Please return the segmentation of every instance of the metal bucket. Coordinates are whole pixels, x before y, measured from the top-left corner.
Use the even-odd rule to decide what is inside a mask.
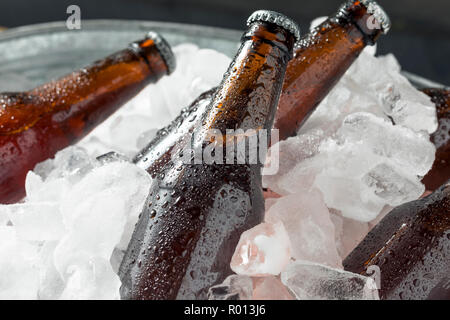
[[[113,52],[123,48],[129,43],[143,37],[145,33],[151,30],[159,32],[174,46],[181,43],[193,43],[202,48],[212,48],[232,57],[237,49],[242,31],[204,26],[161,22],[122,20],[83,20],[82,30],[68,30],[64,22],[56,22],[33,25],[15,28],[0,32],[0,91],[26,90],[82,67]],[[405,74],[416,87],[437,87],[442,85],[419,76],[405,72]]]
[[[189,42],[197,45],[202,48],[212,48],[232,57],[235,53],[238,47],[241,31],[223,29],[203,26],[145,21],[111,20],[93,20],[89,21],[83,21],[82,30],[68,30],[64,22],[49,23],[20,27],[0,32],[0,92],[5,91],[1,86],[2,79],[11,78],[18,79],[17,84],[8,83],[8,90],[21,90],[28,89],[87,65],[92,62],[127,46],[130,42],[143,38],[147,32],[151,30],[161,33],[171,45]],[[29,80],[26,85],[20,82],[21,78]]]

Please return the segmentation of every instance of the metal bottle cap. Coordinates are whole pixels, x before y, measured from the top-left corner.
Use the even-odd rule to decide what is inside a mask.
[[[176,66],[176,60],[171,48],[167,41],[159,34],[155,32],[151,31],[149,32],[148,32],[146,37],[153,40],[158,51],[165,62],[167,66],[167,70],[168,70],[167,74],[170,74],[175,70]]]
[[[381,26],[382,30],[384,34],[388,33],[391,27],[391,22],[389,17],[382,7],[374,0],[361,0],[362,4],[367,8],[367,12],[373,15],[376,20],[378,21]]]
[[[254,22],[259,21],[267,22],[275,24],[285,29],[294,35],[297,42],[300,38],[300,29],[296,22],[284,15],[280,13],[274,11],[266,10],[257,10],[248,18],[247,22],[247,26]]]
[[[391,26],[391,22],[389,17],[381,6],[374,0],[350,0],[343,4],[338,11],[343,17],[348,17],[350,8],[354,5],[358,4],[363,5],[366,9],[368,14],[371,15],[375,18],[374,24],[385,34],[390,30]]]

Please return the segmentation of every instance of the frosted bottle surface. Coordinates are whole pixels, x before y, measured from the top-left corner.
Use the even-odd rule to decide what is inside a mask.
[[[249,30],[243,35],[240,48],[212,99],[207,105],[203,114],[198,116],[192,129],[177,139],[177,143],[166,152],[167,158],[158,163],[158,172],[154,171],[155,180],[146,205],[136,227],[119,272],[122,281],[121,296],[126,299],[206,299],[208,288],[223,281],[231,272],[229,263],[241,233],[262,221],[264,209],[261,181],[261,164],[226,164],[226,152],[221,156],[222,162],[194,164],[176,160],[183,155],[185,145],[190,142],[192,133],[201,135],[197,141],[201,151],[208,146],[206,131],[214,129],[222,133],[221,138],[214,140],[215,145],[223,145],[225,141],[240,137],[226,134],[226,129],[271,129],[287,64],[292,55],[292,51],[296,38],[297,28],[289,19],[274,12],[265,11],[254,13],[249,19]],[[138,155],[138,161],[146,159]]]
[[[26,92],[0,94],[0,203],[13,203],[24,197],[24,183],[27,172],[33,169],[36,164],[54,156],[57,151],[77,142],[150,83],[155,82],[174,68],[174,58],[170,48],[163,38],[151,31],[145,39],[133,43],[127,48],[109,56],[69,75]]]
[[[450,89],[428,88],[421,90],[425,93],[430,96],[432,101],[435,103],[436,107],[438,122],[438,128],[431,136],[431,141],[436,145],[436,151],[435,160],[432,168],[422,180],[426,187],[426,189],[432,191],[436,189],[450,178]]]
[[[171,159],[171,154],[175,147],[185,135],[191,132],[201,119],[201,117],[210,103],[216,89],[214,88],[203,93],[187,107],[183,109],[177,117],[168,125],[157,132],[156,137],[152,139],[148,145],[136,155],[133,161],[136,165],[147,171],[154,179],[158,174]]]
[[[380,299],[447,299],[450,295],[449,277],[450,273],[450,180],[426,198],[404,204],[394,209],[384,218],[377,225],[343,262],[344,268],[349,271],[365,275],[368,268],[379,268],[380,280]]]

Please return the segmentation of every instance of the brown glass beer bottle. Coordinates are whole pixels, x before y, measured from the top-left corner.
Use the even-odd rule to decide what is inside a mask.
[[[225,147],[225,142],[244,137],[226,130],[251,130],[263,132],[271,129],[287,64],[292,57],[293,48],[299,32],[294,22],[279,13],[264,10],[253,13],[248,21],[248,28],[241,40],[241,46],[212,99],[190,133],[185,134],[186,139],[180,139],[170,152],[171,158],[162,162],[150,191],[148,201],[138,222],[119,271],[122,282],[121,294],[124,299],[206,299],[209,288],[225,279],[231,272],[229,264],[240,235],[243,231],[261,222],[264,210],[261,182],[261,164],[246,162],[241,164],[227,162],[229,150],[220,155],[216,153],[214,163],[194,163],[176,160],[186,156],[185,145],[191,143],[191,137],[201,137],[194,139],[202,151],[206,151],[212,141],[216,147]],[[213,130],[219,131],[221,135],[212,140],[207,133]],[[191,160],[192,153],[187,157]]]
[[[295,134],[302,124],[326,96],[367,45],[372,45],[377,41],[381,34],[388,32],[390,25],[389,19],[382,8],[374,1],[369,0],[363,1],[352,0],[344,3],[335,15],[329,18],[301,39],[288,66],[275,120],[274,128],[279,129],[279,138],[283,140]]]
[[[430,88],[421,90],[425,93],[430,96],[432,101],[435,103],[436,107],[438,122],[438,128],[431,136],[431,140],[436,147],[436,151],[435,160],[431,169],[427,174],[422,181],[425,185],[427,190],[433,191],[450,178],[450,89]]]
[[[404,204],[394,209],[374,227],[366,237],[343,262],[345,270],[362,274],[379,267],[380,283],[379,291],[381,299],[445,299],[450,297],[450,180],[441,187],[428,196],[424,198]]]
[[[167,126],[159,130],[156,135],[147,146],[138,153],[133,160],[133,163],[145,170],[154,178],[158,175],[158,174],[167,164],[171,159],[171,154],[173,149],[176,145],[187,133],[191,132],[201,119],[201,115],[205,112],[207,106],[211,103],[212,97],[217,88],[213,88],[202,94],[187,107],[182,110],[178,116]]]
[[[175,68],[175,60],[170,48],[166,41],[154,32],[150,32],[145,39],[132,43],[129,47],[91,65],[55,81],[43,85],[27,92],[0,94],[0,203],[13,203],[24,197],[24,183],[27,172],[33,169],[36,164],[54,156],[57,151],[77,142],[150,83],[155,82]]]
[[[366,46],[374,44],[382,33],[386,33],[390,27],[389,18],[375,1],[357,1],[351,0],[343,4],[337,13],[301,39],[300,44],[294,51],[294,57],[288,65],[282,93],[280,99],[274,128],[280,129],[278,137],[282,140],[296,133],[302,124],[338,81]],[[175,120],[168,126],[160,130],[156,138],[135,157],[134,162],[154,176],[159,169],[167,160],[166,152],[172,148],[180,136],[192,129],[195,121],[203,112],[215,93],[216,87],[200,95],[189,107],[185,108]]]

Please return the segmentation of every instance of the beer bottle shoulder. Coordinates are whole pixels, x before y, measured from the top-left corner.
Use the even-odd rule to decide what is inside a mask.
[[[201,120],[201,116],[209,105],[214,94],[217,88],[215,87],[203,93],[188,106],[182,109],[177,117],[166,126],[158,130],[155,137],[134,157],[133,162],[153,176],[164,170],[164,167],[170,159],[174,151],[173,149],[178,142],[182,139],[184,135],[191,133]]]

